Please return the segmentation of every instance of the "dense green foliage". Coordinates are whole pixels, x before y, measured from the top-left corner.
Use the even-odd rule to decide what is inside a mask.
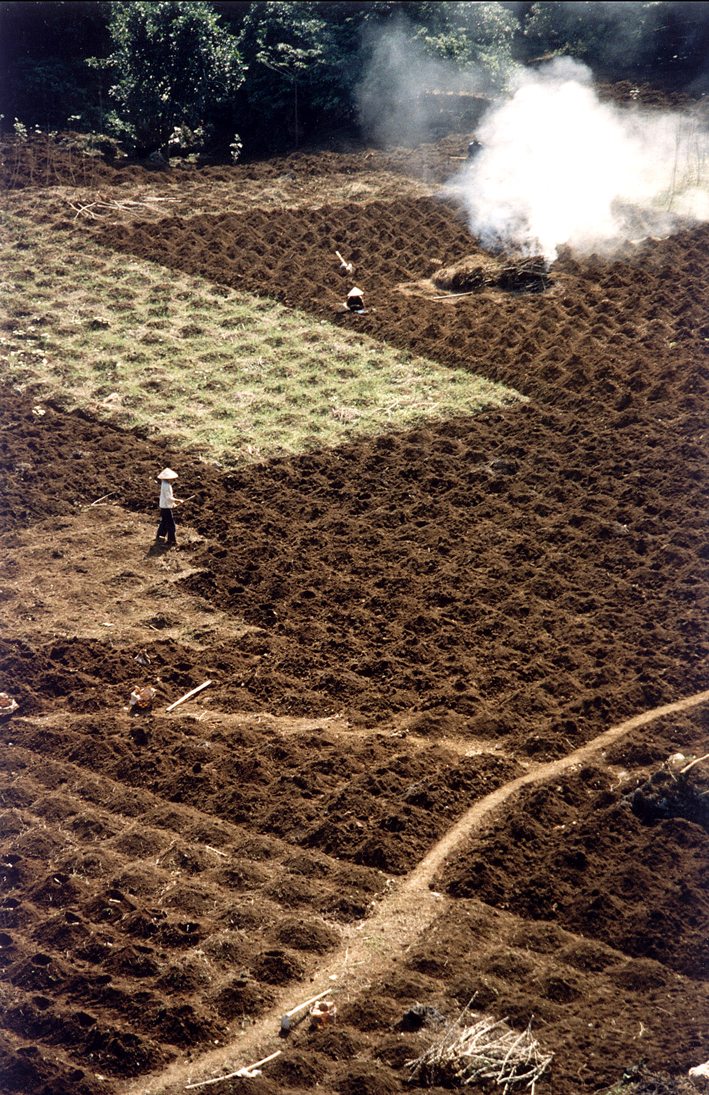
[[[589,64],[594,70],[610,77],[626,76],[685,86],[701,80],[707,68],[709,40],[709,4],[705,2],[660,3],[631,0],[624,2],[562,2],[552,1],[532,4],[524,28],[524,45],[527,56],[566,53]]]
[[[108,25],[112,6],[107,2],[84,3],[58,2],[34,3],[15,0],[0,3],[0,111],[4,116],[4,129],[17,118],[28,126],[39,125],[44,131],[67,127],[69,123],[75,128],[101,130],[104,125],[103,110],[107,88],[101,74],[86,67],[86,57],[106,55],[110,47]]]
[[[164,146],[177,126],[185,144],[197,148],[196,131],[205,145],[226,150],[238,131],[247,154],[270,152],[334,131],[356,135],[361,124],[369,124],[368,136],[379,132],[361,105],[364,100],[391,114],[390,137],[407,113],[407,100],[426,91],[452,87],[502,88],[514,64],[565,53],[583,61],[604,78],[646,80],[679,88],[703,89],[709,77],[709,1],[646,2],[642,0],[579,2],[498,3],[463,0],[258,0],[156,0],[152,2],[0,2],[0,106],[6,131],[16,118],[28,128],[104,130],[112,128],[137,153]]]
[[[432,4],[429,18],[421,22],[416,38],[423,43],[430,54],[463,66],[474,65],[481,66],[493,77],[503,74],[511,62],[514,35],[519,23],[510,9],[499,3],[473,2],[465,0],[456,4]]]
[[[306,2],[286,4],[273,0],[251,6],[240,28],[239,47],[248,66],[242,127],[251,137],[251,144],[266,148],[289,143],[297,145],[304,134],[340,121],[351,122],[352,86],[358,75],[356,34],[352,34],[352,21],[347,16],[339,23],[327,19],[317,3]]]
[[[101,67],[108,67],[114,80],[110,93],[116,104],[113,124],[136,151],[142,154],[166,148],[174,131],[182,128],[192,133],[204,124],[208,116],[228,107],[243,80],[243,71],[235,39],[218,25],[216,16],[208,5],[190,0],[136,0],[128,4],[114,4],[109,29],[114,49],[106,60],[92,62]]]

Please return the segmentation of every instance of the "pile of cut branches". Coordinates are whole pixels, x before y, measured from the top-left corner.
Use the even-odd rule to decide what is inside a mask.
[[[459,1018],[442,1032],[420,1058],[406,1063],[410,1071],[409,1081],[427,1084],[442,1083],[470,1084],[492,1081],[503,1088],[502,1095],[506,1095],[513,1085],[525,1083],[534,1095],[535,1085],[552,1060],[552,1053],[545,1054],[531,1031],[531,1022],[521,1034],[514,1031],[507,1025],[507,1020],[496,1020],[489,1016],[483,1016],[470,1026],[462,1026],[463,1019],[469,1009],[469,1004]]]
[[[498,256],[479,254],[464,259],[453,266],[439,269],[433,276],[432,280],[436,288],[460,295],[496,287],[512,293],[533,292],[542,292],[553,283],[547,264],[543,256]]]
[[[499,277],[499,263],[493,256],[483,255],[475,255],[458,262],[454,266],[441,268],[434,274],[432,280],[436,288],[449,292],[459,293],[472,292],[496,285]]]
[[[542,292],[553,282],[550,276],[547,264],[542,256],[535,256],[530,258],[509,261],[502,264],[497,281],[499,287],[511,292]]]
[[[157,213],[163,211],[155,203],[173,202],[180,199],[155,196],[147,196],[144,200],[140,201],[125,199],[118,200],[112,199],[105,199],[99,195],[91,201],[87,201],[83,204],[78,204],[74,201],[67,202],[75,212],[74,221],[81,217],[93,219],[101,219],[112,214],[129,212],[146,211]]]

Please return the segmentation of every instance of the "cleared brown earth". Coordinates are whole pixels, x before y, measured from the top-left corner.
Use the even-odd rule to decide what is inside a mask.
[[[272,297],[438,360],[505,381],[531,398],[522,406],[224,474],[184,454],[49,406],[40,418],[25,394],[2,391],[5,626],[0,641],[5,685],[21,708],[3,727],[1,958],[5,985],[3,1083],[11,1093],[182,1090],[184,1079],[158,1077],[170,1062],[208,1076],[196,1055],[226,1045],[221,1068],[233,1071],[254,1020],[316,991],[328,957],[367,933],[373,912],[469,807],[537,762],[562,757],[624,718],[706,689],[708,272],[709,232],[701,225],[633,249],[618,261],[560,259],[545,294],[515,296],[493,288],[453,301],[433,301],[419,286],[437,267],[477,253],[456,207],[424,192],[456,168],[451,140],[419,153],[298,155],[277,163],[168,173],[64,161],[58,152],[32,166],[6,155],[12,197],[45,218],[48,231],[93,231],[106,246]],[[522,1028],[533,1013],[536,1033],[556,1058],[538,1093],[596,1092],[634,1064],[678,1074],[707,1057],[707,831],[694,819],[637,817],[626,796],[674,752],[706,753],[706,704],[632,732],[592,763],[522,791],[447,860],[433,883],[442,907],[431,927],[400,953],[381,950],[372,936],[367,969],[338,970],[340,1022],[328,1033],[299,1026],[260,1080],[226,1082],[204,1090],[394,1092],[432,1035],[398,1030],[403,1011],[419,1001],[452,1018],[469,1001]],[[177,556],[150,553],[152,480],[166,461],[178,468],[183,496],[196,495]],[[68,214],[99,171],[103,196],[179,193],[180,215],[134,218],[123,208],[99,226]],[[134,717],[126,710],[140,648],[147,649],[160,696],[157,714]],[[369,315],[337,315],[343,294],[334,249],[355,262]],[[197,700],[167,716],[163,706],[207,678],[214,682]],[[341,187],[343,177],[380,188],[354,202]],[[90,503],[116,489],[123,507],[91,510]],[[276,179],[283,196],[257,199]]]

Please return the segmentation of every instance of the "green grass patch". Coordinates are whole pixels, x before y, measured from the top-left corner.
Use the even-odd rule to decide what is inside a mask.
[[[79,233],[51,233],[18,205],[0,217],[0,273],[6,310],[0,318],[0,364],[3,380],[55,401],[69,409],[79,406],[109,420],[153,434],[164,432],[206,458],[231,466],[411,427],[521,401],[522,395],[462,370],[451,369],[268,301],[121,255],[109,254]]]

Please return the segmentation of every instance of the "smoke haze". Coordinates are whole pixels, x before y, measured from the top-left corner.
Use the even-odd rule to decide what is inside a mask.
[[[645,109],[632,105],[622,108],[599,99],[589,68],[573,59],[560,57],[541,69],[507,68],[509,92],[483,117],[475,132],[484,149],[445,190],[465,202],[471,231],[487,247],[544,255],[551,262],[564,244],[581,253],[613,250],[627,240],[664,236],[676,230],[681,218],[709,220],[709,130],[706,117]],[[433,106],[444,93],[490,94],[490,73],[481,67],[461,67],[427,56],[407,23],[386,30],[370,43],[370,63],[357,93],[362,130],[383,145],[412,145],[433,137]],[[461,136],[461,153],[468,143]]]
[[[467,206],[471,231],[486,246],[543,255],[550,262],[564,243],[582,253],[597,250],[612,250],[625,240],[666,235],[675,230],[680,216],[704,220],[709,218],[709,137],[696,118],[672,113],[624,109],[599,101],[588,68],[570,59],[561,59],[536,72],[525,71],[513,96],[489,112],[476,131],[484,150],[449,187]]]
[[[462,72],[451,64],[427,56],[421,46],[413,40],[411,27],[403,23],[381,34],[370,44],[371,58],[363,79],[357,90],[357,99],[360,122],[363,132],[378,143],[385,145],[411,145],[430,137],[432,119],[426,94],[431,92],[475,94],[485,87],[486,80],[482,72],[474,68]]]

